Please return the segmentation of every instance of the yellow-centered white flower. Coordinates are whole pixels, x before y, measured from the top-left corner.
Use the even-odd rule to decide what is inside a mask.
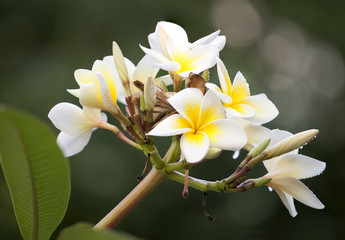
[[[211,83],[207,83],[206,86],[217,95],[222,102],[224,106],[226,112],[228,116],[245,118],[247,120],[257,124],[263,124],[268,122],[274,119],[279,113],[277,109],[273,103],[269,100],[265,94],[260,94],[251,96],[250,93],[249,86],[246,80],[240,72],[237,73],[234,79],[233,84],[231,84],[230,78],[226,68],[222,61],[219,58],[217,61],[217,70],[220,83],[221,89],[216,85]]]
[[[101,124],[106,122],[107,118],[105,114],[101,113],[100,109],[91,108],[85,107],[81,109],[77,106],[73,104],[67,103],[59,103],[52,108],[49,113],[48,116],[55,126],[57,128],[61,131],[57,138],[57,142],[66,157],[74,155],[82,151],[89,141],[91,137],[92,131],[96,129]]]
[[[74,75],[77,82],[80,87],[79,89],[68,89],[67,91],[73,95],[79,98],[80,104],[87,107],[103,109],[112,112],[117,112],[117,100],[118,100],[124,103],[125,92],[114,64],[113,66],[105,57],[103,60],[96,60],[93,65],[91,70],[83,69],[79,69],[75,71]]]
[[[189,42],[185,30],[177,24],[161,21],[156,26],[155,32],[150,34],[148,38],[151,49],[146,48],[141,46],[142,50],[148,55],[155,59],[158,67],[171,73],[179,75],[182,77],[187,77],[190,72],[199,73],[214,66],[216,62],[216,58],[219,56],[219,52],[225,47],[225,36],[219,36],[219,31],[217,31],[192,43]]]
[[[220,101],[214,93],[209,90],[204,97],[200,89],[192,88],[187,88],[177,93],[167,100],[175,109],[179,113],[170,116],[162,121],[152,130],[147,134],[155,136],[167,136],[182,135],[180,142],[181,151],[188,163],[196,163],[204,159],[210,148],[218,148],[224,150],[237,150],[243,147],[247,141],[247,137],[244,131],[238,124],[231,120],[226,118],[224,110]]]
[[[295,217],[297,213],[294,205],[293,198],[312,208],[320,209],[324,208],[324,206],[311,190],[298,179],[303,179],[312,177],[320,174],[324,171],[326,164],[313,158],[304,155],[298,154],[298,149],[289,153],[263,162],[268,172],[263,178],[269,178],[273,179],[269,183],[265,184],[276,191],[285,206],[288,210],[291,216]],[[270,146],[292,135],[292,134],[285,131],[273,130],[272,133]]]
[[[165,75],[160,77],[155,78],[159,70],[159,68],[154,60],[154,59],[147,55],[145,55],[139,62],[136,67],[133,62],[126,58],[124,58],[128,74],[128,77],[130,82],[130,86],[132,93],[141,92],[138,88],[134,86],[133,82],[137,80],[145,84],[148,78],[150,77],[155,80],[154,81],[157,86],[161,80],[162,81],[167,85],[173,84],[172,83],[172,81],[169,75]],[[112,66],[116,68],[116,67],[113,56],[106,56],[103,60],[108,63]]]

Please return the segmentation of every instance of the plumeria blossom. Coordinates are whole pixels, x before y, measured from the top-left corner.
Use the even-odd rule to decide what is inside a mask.
[[[216,85],[211,83],[207,83],[206,85],[211,91],[215,92],[224,105],[226,112],[228,116],[245,118],[247,120],[257,124],[263,124],[268,122],[274,119],[279,113],[277,109],[273,103],[269,100],[265,94],[260,94],[251,96],[250,93],[249,86],[246,80],[240,72],[237,73],[234,79],[233,84],[231,84],[230,78],[226,68],[222,61],[219,58],[217,61],[217,70],[220,83],[221,89]]]
[[[154,60],[150,56],[146,55],[139,61],[139,62],[136,67],[133,62],[126,58],[124,58],[126,66],[128,73],[128,77],[130,82],[130,86],[132,93],[135,93],[141,91],[136,87],[134,86],[133,82],[137,80],[145,84],[148,78],[148,77],[152,77],[155,81],[155,84],[159,85],[159,82],[162,81],[167,85],[173,84],[172,83],[172,81],[169,75],[165,75],[160,77],[155,78],[159,70]],[[116,67],[113,56],[106,56],[103,60],[108,63],[112,66],[116,68]]]
[[[312,208],[321,209],[325,207],[316,196],[311,192],[307,186],[302,183],[299,179],[309,178],[320,174],[324,171],[326,164],[313,158],[304,155],[298,154],[298,149],[291,152],[271,159],[263,162],[268,172],[263,178],[271,178],[271,181],[265,185],[275,190],[288,210],[291,216],[295,217],[297,213],[294,205],[293,198]],[[285,131],[274,130],[272,132],[272,136],[270,145],[278,142],[292,135],[292,134]]]
[[[107,57],[102,60],[96,60],[93,65],[91,70],[83,69],[79,69],[75,71],[74,75],[77,82],[80,87],[79,89],[68,89],[68,92],[75,96],[79,98],[80,103],[84,106],[93,108],[97,108],[105,110],[112,112],[117,112],[117,100],[118,100],[124,103],[125,93],[124,89],[122,85],[115,66],[110,63]]]
[[[173,114],[162,121],[152,130],[147,134],[155,136],[167,136],[182,135],[180,142],[181,151],[188,163],[196,163],[204,159],[210,148],[218,148],[224,150],[236,150],[241,148],[247,143],[247,137],[244,131],[238,124],[231,120],[227,119],[221,103],[217,97],[213,92],[209,91],[204,96],[200,89],[193,88],[187,88],[177,93],[168,99],[168,102],[174,107],[178,114]]]
[[[59,103],[52,108],[49,113],[48,116],[55,126],[57,128],[61,131],[57,138],[57,142],[66,157],[74,155],[82,151],[89,141],[91,137],[92,131],[97,128],[101,124],[107,121],[107,116],[98,109],[85,107],[81,110],[78,106],[68,103]]]
[[[183,28],[176,24],[162,21],[157,24],[155,32],[149,35],[148,38],[151,49],[146,48],[141,46],[142,50],[148,55],[155,59],[158,67],[171,73],[183,77],[187,77],[190,72],[199,73],[214,66],[216,62],[216,59],[219,55],[219,51],[222,50],[225,44],[225,36],[219,36],[219,30],[213,33],[192,43],[188,42],[188,36]]]

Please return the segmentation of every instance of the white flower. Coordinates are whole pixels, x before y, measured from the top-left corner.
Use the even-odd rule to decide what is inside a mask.
[[[80,104],[87,107],[103,109],[112,112],[117,112],[117,100],[118,100],[124,103],[125,93],[116,69],[115,66],[108,62],[106,58],[102,60],[96,60],[93,65],[92,70],[80,69],[76,70],[74,74],[75,78],[77,82],[81,89],[69,89],[68,92],[75,96],[79,98]]]
[[[237,73],[232,86],[227,70],[222,62],[219,58],[217,61],[217,70],[220,83],[221,89],[216,85],[211,83],[207,83],[206,86],[211,90],[216,93],[222,102],[228,115],[234,117],[240,117],[257,124],[263,124],[268,122],[274,119],[279,113],[277,109],[273,103],[269,100],[265,94],[261,94],[252,96],[251,97],[249,87],[246,80],[240,72]]]
[[[125,58],[124,58],[128,74],[129,81],[131,82],[130,86],[132,93],[135,93],[141,91],[136,87],[134,86],[133,82],[137,80],[145,84],[148,78],[148,77],[152,77],[155,81],[155,85],[159,83],[159,81],[163,81],[166,85],[168,85],[172,84],[172,81],[169,75],[167,75],[160,77],[156,78],[156,76],[159,70],[159,68],[157,67],[155,62],[150,56],[146,55],[139,62],[136,67],[129,59]],[[107,56],[102,60],[105,62],[116,68],[116,67],[113,56]]]
[[[321,174],[324,170],[326,165],[325,163],[304,155],[298,154],[298,149],[287,154],[285,154],[263,162],[268,172],[263,178],[271,178],[272,180],[266,184],[268,186],[275,190],[288,210],[291,216],[295,217],[297,213],[294,205],[293,198],[312,208],[321,209],[325,207],[316,196],[310,191],[308,187],[298,180],[312,177]],[[271,145],[292,135],[292,134],[285,131],[272,130]]]
[[[78,106],[68,103],[59,103],[52,108],[49,113],[48,116],[55,126],[57,128],[61,131],[58,137],[57,142],[66,157],[74,155],[82,151],[89,141],[91,137],[92,131],[98,127],[102,123],[106,122],[107,118],[105,114],[100,112],[100,109],[97,109],[85,107],[82,111]]]
[[[173,136],[183,134],[180,141],[181,151],[188,163],[196,163],[204,159],[210,148],[218,148],[224,150],[236,150],[241,148],[246,144],[247,140],[246,134],[240,126],[232,120],[226,119],[225,113],[221,103],[217,97],[213,92],[209,91],[204,96],[200,90],[195,88],[187,88],[177,93],[167,100],[175,109],[178,113],[168,117],[161,122],[152,130],[147,134],[155,136]]]
[[[157,24],[155,32],[149,35],[148,38],[151,49],[146,48],[141,46],[142,50],[157,61],[157,65],[162,69],[174,74],[180,75],[182,77],[187,77],[190,72],[199,73],[214,66],[219,53],[223,48],[225,44],[225,36],[219,36],[219,30],[213,33],[192,43],[189,42],[185,30],[177,24],[162,21]]]

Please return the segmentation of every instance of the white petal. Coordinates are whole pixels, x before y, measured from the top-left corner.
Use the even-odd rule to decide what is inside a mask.
[[[326,163],[322,162],[310,157],[304,155],[296,154],[286,154],[279,159],[271,170],[269,174],[271,175],[291,177],[301,179],[313,177],[322,173],[326,167]]]
[[[74,76],[79,86],[81,86],[88,83],[92,83],[92,72],[90,70],[82,69],[78,69],[74,72]]]
[[[251,119],[255,116],[256,112],[254,108],[251,106],[244,104],[232,104],[231,107],[226,107],[225,105],[225,109],[228,114],[234,117],[245,118],[249,121]]]
[[[159,35],[160,28],[163,28],[165,32],[168,36],[168,38],[175,37],[179,39],[182,41],[188,42],[188,38],[186,33],[184,29],[180,26],[176,24],[169,22],[162,21],[157,23],[155,32],[156,36],[160,36]],[[159,42],[159,39],[158,41],[156,37],[156,42]]]
[[[178,62],[182,64],[186,55],[187,55],[189,49],[188,48],[188,42],[184,41],[182,41],[176,37],[171,37],[173,38],[168,39],[167,44],[167,50],[171,60],[174,61]]]
[[[171,79],[170,75],[166,75],[159,77],[155,79],[155,84],[159,86],[159,82],[162,81],[168,86],[168,85],[172,85],[173,83],[172,79]]]
[[[199,118],[201,103],[203,99],[203,94],[200,89],[192,88],[188,88],[182,90],[174,95],[168,99],[168,101],[182,117],[188,120],[193,128],[195,128]]]
[[[59,103],[53,107],[50,111],[48,115],[49,119],[52,121],[56,128],[70,135],[78,135],[86,129],[92,129],[94,126],[96,124],[85,117],[82,110],[77,106],[73,104],[67,103]]]
[[[67,89],[68,92],[72,95],[78,98],[80,97],[80,89]]]
[[[138,80],[142,82],[143,83],[145,83],[148,77],[150,76],[154,79],[159,70],[154,59],[147,55],[145,55],[140,61],[137,66],[133,73],[133,81]]]
[[[185,78],[189,76],[190,73],[194,73],[197,74],[209,68],[210,68],[210,61],[207,59],[200,59],[190,64],[186,67],[187,66],[182,66],[182,67],[179,73],[177,74]]]
[[[200,131],[196,133],[187,133],[183,134],[180,141],[181,151],[182,153],[185,157],[187,162],[192,163],[196,163],[200,161],[205,157],[208,152],[210,144],[209,140],[206,134]]]
[[[226,104],[230,104],[232,101],[231,97],[228,95],[224,94],[218,86],[212,83],[206,83],[205,86],[210,90],[214,92],[222,102]]]
[[[143,47],[144,46],[139,45],[142,50],[148,55],[152,57],[156,62],[161,63],[165,63],[170,61],[169,59],[164,56],[163,55],[163,54],[157,51]]]
[[[261,143],[263,141],[271,137],[271,130],[265,127],[258,125],[252,123],[244,119],[240,118],[230,118],[239,123],[246,133],[248,140],[247,144],[250,150],[254,147]]]
[[[168,117],[163,120],[148,133],[147,134],[147,135],[158,136],[173,136],[182,134],[187,132],[191,130],[189,122],[180,115],[179,114],[175,114]]]
[[[160,64],[157,64],[157,65],[159,68],[169,72],[177,72],[179,71],[181,67],[180,63],[173,61],[175,62],[168,62]]]
[[[284,192],[277,188],[273,188],[276,192],[285,206],[288,210],[291,216],[294,217],[297,215],[297,211],[296,211],[293,199],[293,197]]]
[[[223,36],[219,36],[214,40],[210,43],[210,44],[218,48],[219,52],[220,51],[225,47],[226,41],[226,37],[222,35]]]
[[[69,157],[78,153],[83,150],[91,138],[92,130],[88,131],[85,131],[80,134],[76,136],[72,136],[67,134],[64,132],[62,132],[58,135],[57,142],[59,146],[64,154],[65,157]]]
[[[150,46],[152,50],[160,52],[158,51],[161,51],[160,46],[156,41],[155,37],[155,33],[152,33],[148,35],[148,41]]]
[[[188,71],[194,72],[193,71],[193,69],[200,69],[199,65],[198,64],[202,63],[197,61],[203,60],[208,62],[208,66],[206,67],[203,66],[204,69],[199,71],[201,71],[213,67],[216,63],[216,58],[218,58],[219,54],[219,52],[217,48],[213,46],[209,45],[201,45],[194,48],[190,51],[189,51],[184,60],[184,61],[181,72]]]
[[[223,62],[218,58],[217,61],[217,72],[218,76],[222,91],[226,94],[230,96],[232,91],[232,88],[230,78],[227,70]]]
[[[198,129],[211,122],[218,119],[225,119],[225,112],[221,102],[215,93],[211,91],[207,91],[207,92],[204,97],[201,104],[201,108],[198,122],[197,127]]]
[[[232,88],[232,92],[231,96],[233,100],[234,103],[241,100],[251,95],[250,94],[249,86],[241,72],[237,72],[236,76],[235,76]]]
[[[107,117],[103,112],[102,114],[100,109],[85,107],[83,109],[83,113],[86,118],[95,123],[107,121]]]
[[[212,41],[216,39],[220,32],[220,30],[218,30],[194,42],[190,45],[190,48],[193,48],[197,46],[211,43]]]
[[[240,149],[247,143],[247,137],[244,131],[240,125],[231,120],[227,119],[220,119],[212,122],[200,129],[202,131],[209,137],[210,141],[210,146],[218,148],[225,150],[232,150],[232,151]]]
[[[269,185],[273,187],[278,188],[283,191],[295,198],[297,200],[308,206],[313,208],[320,209],[324,208],[324,206],[320,201],[313,193],[313,192],[309,190],[309,188],[300,181],[294,178],[288,177],[280,177],[276,178],[273,178],[269,184]]]
[[[80,95],[79,100],[81,105],[93,108],[98,108],[103,109],[104,107],[102,100],[101,94],[98,86],[94,83],[84,84],[80,89]]]
[[[265,94],[260,94],[258,95],[250,96],[246,98],[241,101],[242,104],[247,104],[255,108],[255,115],[253,118],[249,119],[248,120],[258,124],[263,124],[268,122],[272,120],[277,116],[279,112],[278,110],[273,103],[269,100]]]
[[[97,79],[98,79],[101,92],[102,99],[104,107],[104,109],[111,111],[116,111],[116,101],[117,99],[114,100],[109,87],[108,83],[104,77],[101,73],[97,73]]]

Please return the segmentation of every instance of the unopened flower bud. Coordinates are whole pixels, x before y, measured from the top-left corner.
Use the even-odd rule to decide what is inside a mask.
[[[150,76],[149,76],[145,84],[144,88],[144,92],[145,108],[146,110],[151,111],[153,110],[156,102],[157,101],[156,96],[156,87],[153,78]]]

